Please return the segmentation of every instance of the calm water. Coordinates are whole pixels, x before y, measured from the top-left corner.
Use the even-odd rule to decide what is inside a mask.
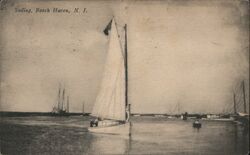
[[[7,117],[1,118],[0,127],[0,147],[2,154],[10,155],[15,154],[72,154],[76,155],[81,154],[151,154],[183,155],[181,154],[200,155],[245,155],[249,149],[249,135],[248,130],[232,122],[224,122],[202,121],[202,128],[198,130],[192,127],[192,120],[185,121],[177,120],[170,120],[166,118],[138,117],[132,118],[132,133],[131,137],[114,135],[110,135],[92,134],[88,133],[86,129],[89,124],[89,117],[83,117],[79,116],[71,117]]]

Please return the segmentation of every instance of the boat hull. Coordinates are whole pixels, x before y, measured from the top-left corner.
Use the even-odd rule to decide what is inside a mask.
[[[201,128],[201,124],[195,124],[194,122],[193,127],[196,128]]]
[[[123,124],[114,125],[108,126],[92,127],[87,128],[89,129],[87,130],[92,133],[106,134],[121,135],[129,135],[130,131],[129,133],[130,127],[130,123],[125,123]]]
[[[200,122],[196,121],[193,123],[193,127],[196,128],[201,128],[202,124]]]
[[[55,113],[53,112],[49,114],[52,116],[62,116],[60,117],[65,116],[69,116],[71,115],[67,112],[66,112],[62,111],[64,112]]]

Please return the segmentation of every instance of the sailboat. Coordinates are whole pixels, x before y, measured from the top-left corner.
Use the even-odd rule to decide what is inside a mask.
[[[85,102],[83,102],[82,107],[82,116],[88,116],[88,113],[85,112]]]
[[[68,107],[65,107],[65,87],[62,92],[61,90],[61,86],[59,86],[58,95],[58,97],[57,106],[54,106],[52,112],[52,116],[69,116],[69,96],[67,96],[67,101],[66,106]]]
[[[130,104],[128,104],[128,95],[127,97],[128,89],[128,83],[127,76],[128,78],[127,65],[127,27],[126,23],[124,27],[125,35],[125,44],[124,53],[123,50],[122,45],[119,38],[117,27],[114,17],[109,23],[104,32],[105,34],[109,36],[109,43],[103,77],[100,89],[95,102],[91,115],[95,117],[98,121],[94,125],[90,123],[91,124],[87,131],[94,133],[115,134],[129,134],[130,124]]]
[[[245,87],[244,81],[242,81],[241,84],[242,91],[243,107],[243,112],[238,110],[237,111],[236,95],[234,92],[234,115],[233,115],[237,123],[238,121],[241,124],[249,126],[249,112],[247,112],[246,98]]]

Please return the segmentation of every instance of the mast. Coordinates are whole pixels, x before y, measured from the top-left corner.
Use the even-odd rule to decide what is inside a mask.
[[[60,108],[60,99],[61,89],[61,85],[59,84],[58,99],[58,105],[57,112]]]
[[[246,103],[245,90],[244,79],[242,82],[243,95],[244,107],[244,113],[247,113],[246,108]]]
[[[177,107],[177,111],[179,115],[180,113],[180,102],[178,102]]]
[[[67,111],[69,114],[69,96],[67,96]]]
[[[234,100],[234,114],[238,113],[237,112],[236,107],[236,98],[235,93],[233,94]]]
[[[65,95],[65,87],[63,90],[62,102],[62,106],[61,110],[63,110],[64,103]]]
[[[84,106],[84,101],[83,103],[82,112],[84,115],[84,109],[85,111]]]
[[[125,51],[124,55],[125,59],[124,64],[125,62],[125,107],[126,107],[128,111],[128,116],[127,116],[129,119],[130,115],[130,104],[128,104],[128,63],[127,58],[128,60],[128,54],[127,49],[128,51],[127,46],[127,25],[126,23],[124,27],[125,33]]]

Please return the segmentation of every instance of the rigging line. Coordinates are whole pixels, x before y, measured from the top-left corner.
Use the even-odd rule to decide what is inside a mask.
[[[242,111],[242,104],[238,105],[237,106],[237,111]]]
[[[242,99],[242,95],[240,94],[241,95],[237,95],[236,98],[239,103]]]
[[[238,110],[238,111],[242,111],[243,109],[243,104],[241,102],[241,104],[237,106]]]
[[[242,105],[243,103],[242,98],[239,98],[238,101],[238,105]]]
[[[237,93],[238,92],[240,91],[241,92],[242,91],[241,86],[242,88],[241,82],[237,82],[237,83],[235,88]]]

